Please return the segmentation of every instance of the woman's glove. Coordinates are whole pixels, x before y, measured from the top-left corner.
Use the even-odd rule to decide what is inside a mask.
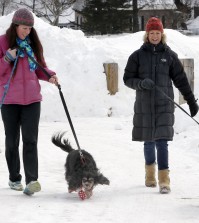
[[[14,62],[16,58],[16,54],[17,50],[16,48],[14,49],[8,49],[6,52],[6,53],[5,57],[7,61]]]
[[[196,98],[192,98],[192,99],[187,101],[188,106],[189,104],[189,108],[191,115],[191,117],[193,117],[198,113],[199,107],[196,100],[194,99]]]
[[[152,90],[155,86],[155,85],[154,81],[148,78],[145,79],[140,81],[139,84],[139,88],[143,90],[144,89],[148,90]]]

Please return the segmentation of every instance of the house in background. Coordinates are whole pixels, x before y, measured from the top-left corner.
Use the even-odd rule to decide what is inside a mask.
[[[145,30],[146,23],[150,17],[154,16],[160,18],[162,21],[164,28],[171,28],[176,29],[181,25],[179,24],[183,22],[179,13],[176,13],[176,8],[175,4],[153,4],[155,5],[150,4],[152,5],[147,5],[140,9],[138,13],[139,25],[139,29],[143,31],[144,30]]]
[[[73,9],[75,12],[75,23],[76,29],[81,29],[82,22],[84,21],[84,17],[77,11],[81,11],[85,5],[86,3],[86,1],[84,0],[76,0],[76,2],[74,4]]]
[[[67,28],[76,29],[76,26],[74,20],[75,22],[75,13],[73,9],[71,8],[69,8],[65,13],[65,15],[63,15],[59,16],[59,21],[58,26],[61,28]]]
[[[148,1],[140,1],[139,5],[137,6],[139,7],[143,6],[143,8],[139,10],[138,15],[139,22],[139,26],[140,30],[144,30],[147,21],[149,17],[154,16],[156,16],[160,18],[163,22],[164,27],[167,28],[177,28],[177,23],[179,23],[179,13],[175,13],[176,7],[172,0],[167,1],[161,1],[163,2],[162,4],[160,0],[159,3],[155,4],[147,4],[145,3]],[[76,29],[81,29],[81,25],[84,20],[83,16],[78,12],[82,10],[86,3],[86,0],[77,0],[73,8],[75,12],[75,19]],[[132,28],[131,28],[126,32],[132,32]],[[127,9],[132,11],[132,8]],[[173,20],[178,17],[178,20]],[[132,3],[132,0],[128,2]],[[132,17],[128,19],[132,20]],[[142,5],[146,4],[145,6]]]

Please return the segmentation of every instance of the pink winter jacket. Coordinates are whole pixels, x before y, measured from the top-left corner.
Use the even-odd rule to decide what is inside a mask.
[[[4,104],[16,104],[27,105],[32,103],[41,101],[42,100],[42,96],[40,91],[41,89],[41,85],[40,87],[39,80],[49,81],[48,80],[49,78],[43,73],[41,69],[39,69],[39,68],[32,72],[30,71],[29,66],[27,55],[24,56],[26,57],[21,58],[20,56],[18,59],[17,66],[13,79],[11,80],[9,88],[7,94],[5,98]],[[9,64],[9,63],[5,61],[4,57],[6,52],[9,48],[7,40],[5,35],[1,35],[3,36],[0,36],[0,103],[4,92],[4,86],[8,81],[13,67],[13,63]],[[45,69],[50,75],[54,75],[56,73],[52,71],[45,67]]]

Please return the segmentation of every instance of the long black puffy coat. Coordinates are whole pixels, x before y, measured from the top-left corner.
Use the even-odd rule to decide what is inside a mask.
[[[149,43],[144,43],[140,49],[131,54],[128,60],[123,78],[125,85],[135,90],[136,90],[136,98],[134,106],[134,111],[133,126],[132,137],[133,141],[152,141],[160,139],[172,140],[174,132],[173,128],[174,120],[174,104],[170,101],[156,88],[149,90],[141,90],[139,87],[139,82],[145,78],[149,78],[154,81],[157,87],[171,98],[174,99],[172,83],[177,87],[184,97],[185,100],[195,97],[192,92],[185,73],[182,65],[175,52],[174,52],[165,44],[160,43],[156,46]]]

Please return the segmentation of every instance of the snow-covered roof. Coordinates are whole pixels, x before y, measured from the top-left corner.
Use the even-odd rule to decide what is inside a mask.
[[[177,9],[176,5],[174,4],[153,4],[155,5],[150,4],[145,6],[141,9],[144,10],[165,10],[165,9],[169,10],[170,8],[170,10],[173,9],[171,10]]]
[[[160,5],[160,4],[165,5],[163,4],[170,5],[174,4],[174,0],[138,0],[138,4],[142,5],[147,3],[151,4],[155,4]]]
[[[173,0],[148,0],[142,1],[144,0],[138,0],[138,7],[140,7],[144,6],[143,9],[146,10],[156,10],[171,9],[176,9],[176,5],[175,5]]]
[[[85,1],[83,0],[76,0],[76,2],[74,4],[73,8],[77,10],[81,11],[85,3]]]

